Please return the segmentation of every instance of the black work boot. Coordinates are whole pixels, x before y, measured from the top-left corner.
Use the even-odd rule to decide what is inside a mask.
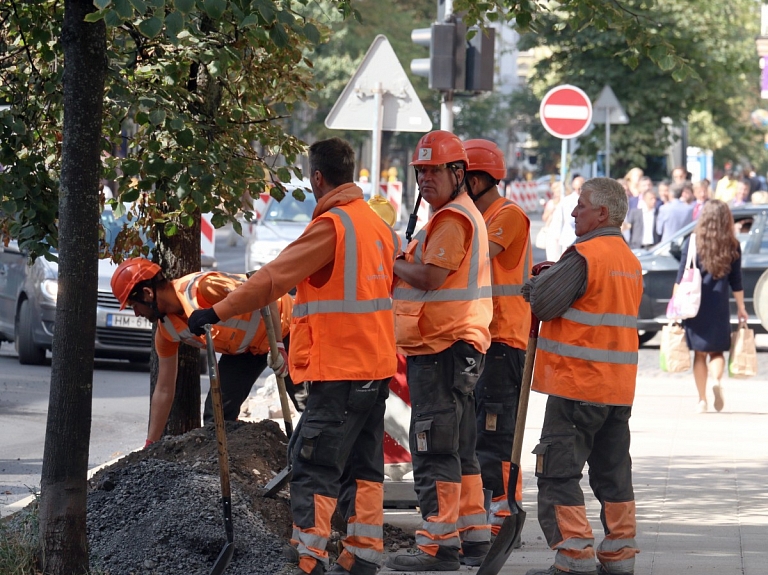
[[[408,553],[402,554],[389,558],[386,565],[391,569],[401,571],[456,571],[460,569],[460,565],[458,549],[443,547],[439,547],[437,554],[434,557],[418,549],[415,553]]]
[[[376,575],[379,568],[376,564],[361,559],[355,556],[350,570],[344,569],[339,563],[335,563],[331,569],[327,571],[327,575]]]
[[[592,571],[585,572],[579,571],[563,571],[555,566],[553,565],[548,568],[538,568],[532,569],[526,572],[526,575],[598,575],[596,570]]]
[[[462,547],[460,555],[460,562],[468,566],[480,566],[490,549],[491,543],[489,542],[462,542]]]
[[[325,571],[324,567],[321,561],[316,561],[316,562],[312,570],[308,573],[301,569],[299,566],[300,555],[297,549],[291,545],[285,544],[282,549],[283,554],[288,563],[283,568],[278,575],[324,575]]]
[[[605,568],[603,565],[598,563],[597,568],[597,575],[613,575],[613,573]],[[632,573],[628,573],[630,574],[621,574],[624,575],[632,575]]]

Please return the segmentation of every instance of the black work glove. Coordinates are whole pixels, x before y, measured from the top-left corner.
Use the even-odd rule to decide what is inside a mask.
[[[188,327],[193,334],[199,336],[205,333],[204,325],[208,324],[214,324],[219,323],[220,319],[212,307],[204,309],[195,310],[190,316],[188,320]]]

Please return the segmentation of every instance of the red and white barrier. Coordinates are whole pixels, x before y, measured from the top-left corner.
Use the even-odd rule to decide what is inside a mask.
[[[540,210],[540,205],[538,200],[537,185],[535,182],[510,182],[507,186],[505,192],[505,196],[515,202],[526,212],[536,212]]]
[[[403,184],[399,180],[394,182],[388,182],[386,185],[385,196],[395,210],[396,218],[396,224],[398,224],[401,220],[402,197],[403,193]]]
[[[405,357],[398,354],[397,359],[398,363],[397,371],[390,384],[390,393],[386,403],[386,410],[384,418],[385,435],[384,440],[384,473],[393,481],[400,481],[408,473],[412,471],[412,466],[409,445],[409,430],[411,409],[409,392],[406,378],[407,370]]]

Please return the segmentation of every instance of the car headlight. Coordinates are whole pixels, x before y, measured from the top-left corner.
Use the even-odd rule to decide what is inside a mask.
[[[55,302],[57,298],[58,290],[58,281],[54,279],[45,279],[41,284],[41,290],[44,296]]]

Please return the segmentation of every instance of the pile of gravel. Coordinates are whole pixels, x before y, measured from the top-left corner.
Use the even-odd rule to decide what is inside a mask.
[[[221,500],[221,489],[218,476],[202,473],[187,465],[155,459],[146,459],[135,464],[110,471],[102,476],[96,489],[89,493],[87,507],[87,525],[92,569],[97,569],[106,575],[188,575],[209,572],[226,541]],[[281,552],[282,539],[267,529],[261,517],[249,510],[248,502],[233,486],[232,511],[235,540],[235,550],[232,561],[226,571],[227,575],[272,575],[280,571],[285,562]]]

